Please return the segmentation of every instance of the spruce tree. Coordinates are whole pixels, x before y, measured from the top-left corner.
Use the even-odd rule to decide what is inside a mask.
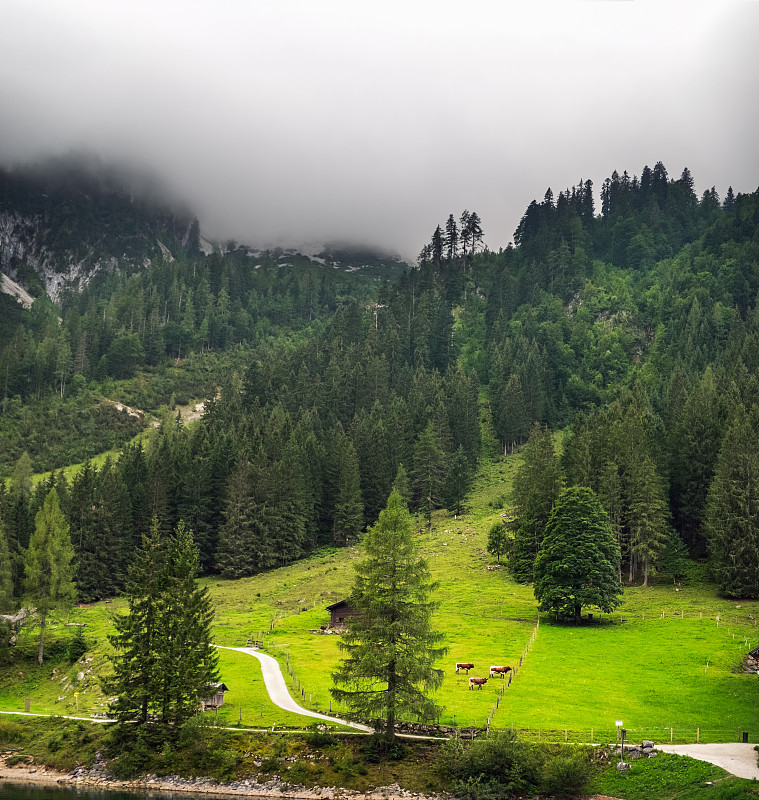
[[[514,534],[514,540],[509,559],[509,568],[516,580],[530,583],[533,579],[533,568],[553,505],[561,490],[562,478],[560,461],[554,450],[553,439],[550,429],[535,423],[523,452],[523,460],[515,475],[512,499],[514,516],[510,524]]]
[[[363,503],[360,487],[360,479],[358,458],[352,442],[344,436],[342,451],[342,457],[338,466],[338,471],[333,522],[333,542],[337,545],[346,545],[357,540],[363,525]]]
[[[471,472],[468,460],[464,452],[463,446],[460,445],[458,449],[451,459],[443,487],[443,498],[446,508],[455,514],[460,514],[463,509],[463,502],[471,482]]]
[[[14,592],[12,565],[10,550],[2,518],[0,516],[0,612],[5,612],[11,610],[13,606]]]
[[[551,513],[535,566],[534,592],[542,610],[573,618],[576,624],[580,622],[582,607],[594,606],[607,613],[620,605],[622,590],[618,577],[620,553],[607,516],[594,492],[588,488],[575,486],[562,490]]]
[[[197,712],[201,699],[211,694],[212,684],[218,681],[217,654],[211,643],[211,625],[213,614],[207,589],[196,584],[199,560],[191,531],[181,522],[169,537],[161,534],[159,523],[155,518],[130,569],[125,593],[128,604],[127,614],[114,616],[113,623],[117,633],[108,637],[116,652],[111,658],[113,674],[103,680],[104,691],[117,697],[112,710],[121,723],[146,724],[152,715],[175,732],[179,726]]]
[[[346,704],[358,715],[383,727],[386,741],[391,744],[395,735],[395,723],[398,716],[411,714],[420,719],[433,719],[441,712],[428,695],[442,684],[443,672],[433,664],[448,651],[441,644],[443,636],[432,629],[432,614],[438,605],[429,598],[436,586],[431,580],[428,565],[419,557],[413,537],[413,519],[397,490],[393,490],[377,522],[365,536],[366,558],[356,566],[356,575],[351,595],[351,603],[358,613],[350,618],[347,630],[337,643],[345,657],[333,675],[336,687],[331,690],[333,697]]]
[[[662,481],[652,459],[646,454],[640,460],[633,463],[626,476],[626,526],[629,533],[630,561],[630,581],[632,581],[637,566],[643,573],[643,587],[648,586],[648,577],[656,573],[670,533],[668,518],[669,512]]]
[[[433,423],[430,419],[425,428],[419,435],[415,444],[413,456],[414,460],[413,483],[417,506],[422,512],[430,528],[432,523],[432,513],[440,504],[440,497],[445,471],[445,456]]]
[[[143,535],[141,544],[129,569],[125,590],[128,613],[114,615],[112,622],[116,632],[108,637],[116,653],[110,657],[113,674],[102,680],[104,692],[117,698],[110,711],[121,722],[147,723],[149,714],[156,712],[160,696],[160,678],[157,665],[162,633],[160,607],[164,581],[165,545],[161,537],[158,521],[154,518],[148,533]]]
[[[180,521],[166,548],[166,559],[163,571],[165,578],[160,597],[160,647],[157,654],[156,665],[160,682],[161,719],[176,729],[196,713],[202,699],[212,695],[212,684],[218,681],[218,654],[211,642],[211,627],[213,612],[207,587],[200,587],[195,580],[199,570],[199,558],[192,532]]]
[[[759,441],[755,427],[743,408],[739,408],[724,438],[707,501],[706,526],[709,547],[711,571],[723,595],[730,598],[759,597],[759,487]]]

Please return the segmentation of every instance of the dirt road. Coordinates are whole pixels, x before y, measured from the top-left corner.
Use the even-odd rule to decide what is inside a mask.
[[[373,729],[368,726],[359,723],[351,722],[334,717],[311,711],[300,706],[293,700],[289,692],[278,662],[272,657],[258,651],[254,648],[241,647],[237,648],[231,647],[219,647],[219,649],[226,649],[246,653],[258,659],[261,664],[263,679],[268,693],[273,703],[283,709],[299,714],[333,723],[337,723],[357,729],[367,733],[372,733]]]
[[[759,779],[759,768],[757,764],[758,753],[754,750],[754,744],[732,743],[719,743],[715,744],[667,745],[656,745],[656,749],[666,752],[687,756],[714,764],[721,767],[736,777]]]

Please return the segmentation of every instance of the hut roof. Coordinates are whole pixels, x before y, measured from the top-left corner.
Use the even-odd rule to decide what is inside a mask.
[[[330,605],[326,607],[326,610],[332,611],[337,609],[341,607],[348,607],[352,608],[349,600],[344,599]]]

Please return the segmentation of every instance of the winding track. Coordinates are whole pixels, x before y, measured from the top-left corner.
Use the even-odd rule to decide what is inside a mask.
[[[258,651],[254,648],[242,647],[225,647],[217,646],[218,649],[225,649],[245,653],[258,659],[261,664],[263,678],[266,689],[272,702],[282,709],[302,715],[348,726],[366,733],[374,733],[373,728],[362,724],[348,721],[309,710],[302,707],[293,700],[289,692],[278,662],[272,657]]]

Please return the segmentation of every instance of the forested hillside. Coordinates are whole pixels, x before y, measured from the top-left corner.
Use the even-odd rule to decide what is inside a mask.
[[[392,485],[405,486],[413,508],[429,519],[435,507],[460,508],[480,457],[494,458],[529,441],[512,508],[510,566],[517,579],[530,580],[546,517],[562,483],[590,486],[602,500],[622,549],[625,580],[647,582],[667,560],[711,555],[715,576],[727,596],[759,596],[759,446],[757,293],[759,289],[759,193],[719,198],[714,189],[697,198],[687,169],[674,181],[660,162],[637,177],[615,173],[602,185],[598,214],[590,180],[530,204],[506,249],[486,250],[479,216],[469,210],[438,225],[414,269],[382,282],[312,262],[288,264],[285,254],[254,255],[244,246],[204,253],[188,243],[169,256],[161,252],[143,269],[100,272],[81,291],[65,290],[57,307],[43,297],[26,313],[6,299],[0,377],[4,382],[0,430],[17,430],[36,403],[49,403],[50,418],[86,393],[111,397],[118,391],[133,405],[155,408],[174,390],[166,369],[184,372],[184,391],[209,400],[198,425],[165,420],[148,447],[126,446],[117,462],[85,467],[69,485],[59,474],[32,491],[29,461],[17,451],[4,451],[2,469],[14,478],[0,496],[0,513],[14,562],[14,593],[20,594],[24,553],[45,495],[56,486],[76,551],[78,599],[91,601],[120,591],[131,555],[154,515],[167,531],[183,519],[194,532],[204,571],[236,578],[290,562],[323,545],[343,546],[354,541],[384,506]],[[566,430],[560,454],[546,427]],[[36,468],[50,465],[31,452]]]

